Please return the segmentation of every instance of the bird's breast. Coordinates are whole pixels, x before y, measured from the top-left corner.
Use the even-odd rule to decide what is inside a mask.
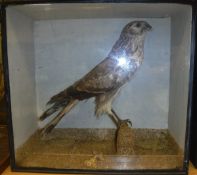
[[[117,76],[117,80],[115,80],[121,84],[123,84],[130,80],[137,70],[139,66],[140,68],[141,62],[139,60],[133,59],[128,59],[127,57],[127,62],[124,64],[122,64],[118,66],[117,67],[115,71]]]

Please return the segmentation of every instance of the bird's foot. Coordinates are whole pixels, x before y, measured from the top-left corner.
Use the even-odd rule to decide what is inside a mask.
[[[124,120],[119,120],[118,123],[118,128],[123,124],[131,125],[129,126],[132,127],[132,123],[130,119],[126,119]]]

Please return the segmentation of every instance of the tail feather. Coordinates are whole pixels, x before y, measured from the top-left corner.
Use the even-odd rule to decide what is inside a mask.
[[[39,120],[42,121],[44,120],[51,115],[59,110],[63,108],[64,105],[59,106],[61,105],[56,106],[58,105],[53,105],[53,106],[49,108],[40,116]]]
[[[69,89],[67,88],[66,90],[62,91],[56,95],[55,95],[49,100],[47,104],[50,105],[52,105],[38,118],[42,121],[46,119],[48,117],[56,112],[60,111],[59,112],[51,121],[42,128],[41,132],[42,136],[44,136],[48,135],[62,118],[62,117],[70,111],[78,102],[78,100],[73,97],[71,93],[69,93]]]
[[[68,105],[72,98],[68,96],[67,95],[66,91],[67,90],[63,91],[52,97],[47,104],[48,105],[53,105],[51,106],[44,112],[43,113],[39,118],[40,121],[43,121],[44,120],[51,115],[56,112],[60,110],[66,106]]]
[[[62,118],[65,115],[78,103],[78,100],[72,100],[56,115],[43,129],[42,127],[41,133],[43,137],[44,137],[50,133]]]
[[[52,97],[51,98],[47,103],[47,105],[51,105],[50,104],[63,102],[65,99],[66,98],[68,98],[67,90],[63,90],[65,91],[61,91],[61,92],[57,94]]]

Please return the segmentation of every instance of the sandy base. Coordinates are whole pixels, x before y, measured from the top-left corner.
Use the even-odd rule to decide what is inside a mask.
[[[167,130],[143,129],[133,129],[133,138],[134,136],[133,150],[130,154],[122,155],[116,151],[116,129],[55,129],[50,136],[42,140],[38,131],[26,141],[27,142],[18,149],[16,155],[16,161],[18,166],[31,167],[44,167],[65,169],[181,169],[183,164],[183,153],[170,135]]]

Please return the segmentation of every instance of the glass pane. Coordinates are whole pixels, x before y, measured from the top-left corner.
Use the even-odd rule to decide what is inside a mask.
[[[64,169],[120,169],[127,170],[150,169],[181,169],[183,164],[187,112],[188,84],[190,61],[191,24],[191,6],[174,4],[115,3],[67,4],[49,4],[8,6],[7,11],[7,28],[9,73],[11,92],[11,100],[16,162],[18,166],[27,167],[44,167]]]

